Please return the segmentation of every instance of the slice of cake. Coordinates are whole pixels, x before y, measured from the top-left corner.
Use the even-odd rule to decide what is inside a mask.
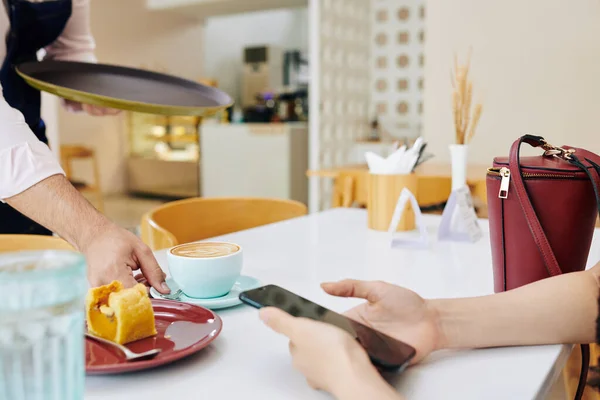
[[[88,331],[92,334],[121,344],[125,344],[151,336],[156,335],[155,320],[151,302],[148,296],[146,288],[142,283],[126,290],[120,282],[114,281],[107,285],[89,289],[86,298],[86,316]]]

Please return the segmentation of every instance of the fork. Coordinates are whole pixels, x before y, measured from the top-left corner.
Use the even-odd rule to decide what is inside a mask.
[[[117,348],[125,355],[127,361],[134,361],[145,360],[153,358],[161,352],[161,349],[154,349],[141,353],[136,353],[130,350],[126,347],[119,344],[111,341],[91,334],[86,332],[85,336],[89,338],[105,344],[107,344]]]

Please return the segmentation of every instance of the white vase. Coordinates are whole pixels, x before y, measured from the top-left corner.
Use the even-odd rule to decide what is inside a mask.
[[[449,145],[451,157],[452,175],[452,191],[456,190],[466,185],[467,181],[467,171],[468,149],[468,145],[453,144]]]

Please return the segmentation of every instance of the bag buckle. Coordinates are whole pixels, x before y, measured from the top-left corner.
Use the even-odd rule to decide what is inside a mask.
[[[574,153],[575,153],[575,149],[565,149],[561,147],[554,146],[542,139],[542,147],[545,151],[543,155],[548,157],[553,156],[566,160],[571,160]]]

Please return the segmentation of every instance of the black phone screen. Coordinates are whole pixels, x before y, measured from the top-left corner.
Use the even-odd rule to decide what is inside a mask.
[[[245,303],[257,308],[268,307],[275,307],[283,310],[293,316],[307,318],[331,324],[343,329],[355,338],[368,353],[373,363],[379,367],[388,370],[400,370],[407,366],[416,353],[415,349],[411,346],[388,336],[367,326],[352,320],[342,315],[327,309],[278,286],[268,285],[241,293],[239,297]]]

